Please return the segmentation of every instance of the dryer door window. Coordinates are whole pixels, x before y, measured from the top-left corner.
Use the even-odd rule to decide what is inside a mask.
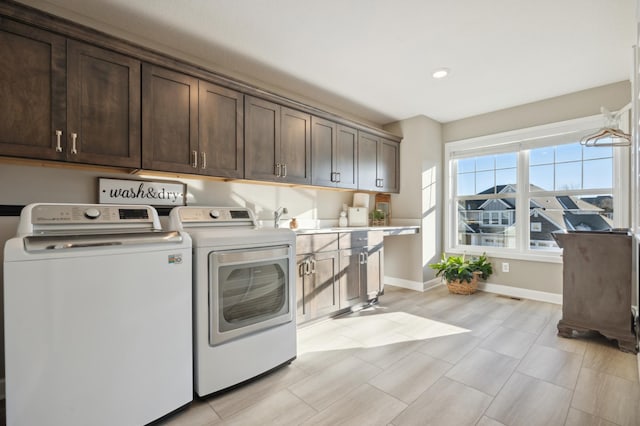
[[[210,340],[210,344],[214,345],[266,328],[291,321],[292,317],[290,306],[289,262],[292,251],[289,245],[254,249],[219,251],[210,253]]]

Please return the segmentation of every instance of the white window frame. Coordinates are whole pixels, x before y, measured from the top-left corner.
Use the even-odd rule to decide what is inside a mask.
[[[444,191],[445,196],[444,217],[445,230],[444,237],[445,250],[449,253],[464,253],[475,255],[485,253],[491,257],[560,263],[562,250],[532,250],[529,246],[529,218],[528,199],[537,193],[522,192],[522,182],[528,182],[529,166],[528,149],[545,146],[551,146],[578,140],[584,135],[602,128],[604,123],[602,114],[588,117],[478,137],[446,143],[444,149]],[[457,245],[457,226],[458,216],[454,180],[457,174],[454,159],[466,157],[472,157],[517,151],[517,161],[516,224],[516,249],[503,247]],[[613,171],[614,227],[630,227],[629,198],[630,193],[629,172],[630,151],[628,147],[613,147]],[[590,193],[599,191],[596,189],[585,191]]]

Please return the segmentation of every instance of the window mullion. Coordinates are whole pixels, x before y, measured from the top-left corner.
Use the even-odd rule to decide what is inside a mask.
[[[530,188],[529,181],[529,150],[521,150],[518,155],[518,174],[516,210],[516,225],[517,245],[518,251],[523,252],[527,251],[529,247],[529,192]]]

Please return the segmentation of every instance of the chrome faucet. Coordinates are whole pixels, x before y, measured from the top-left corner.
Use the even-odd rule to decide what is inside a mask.
[[[279,221],[281,216],[288,213],[288,211],[286,207],[280,207],[274,211],[274,226],[275,228],[279,228]]]

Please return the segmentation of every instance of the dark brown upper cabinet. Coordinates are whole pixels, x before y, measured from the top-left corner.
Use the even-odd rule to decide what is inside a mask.
[[[260,99],[247,96],[245,100],[245,178],[250,179],[301,184],[311,184],[310,166],[311,156],[311,137],[310,133],[311,123],[310,115]]]
[[[4,155],[123,167],[140,167],[140,62],[131,58],[59,36],[3,18],[0,22],[0,43],[5,51],[0,88],[0,154]]]
[[[399,144],[393,141],[389,140],[362,132],[359,132],[358,149],[358,189],[373,191],[399,193]]]
[[[201,80],[199,84],[199,95],[198,99],[199,109],[199,144],[200,160],[199,165],[201,173],[213,176],[232,178],[244,178],[244,163],[243,104],[244,100],[242,94]]]
[[[3,57],[0,75],[0,155],[56,160],[64,160],[62,132],[66,130],[66,42],[64,38],[45,31],[17,23],[5,18],[0,18],[0,46],[2,46]],[[60,149],[57,150],[56,130],[60,132]]]
[[[313,185],[353,189],[357,189],[357,130],[337,124],[331,121],[312,116],[311,140],[312,144],[312,181]]]
[[[187,75],[148,64],[143,64],[142,71],[142,148],[143,152],[142,165],[143,169],[188,173],[197,173],[199,160],[198,143],[198,79]]]
[[[68,21],[13,2],[0,2],[0,44],[4,59],[0,68],[0,157],[16,157],[181,173],[364,190],[395,192],[399,190],[398,138],[393,135],[225,76]]]
[[[142,164],[145,169],[233,178],[243,178],[243,134],[242,129],[243,99],[242,94],[207,82],[185,74],[148,64],[143,64],[142,79],[142,139],[143,157]]]
[[[140,93],[140,62],[132,58],[86,44],[69,40],[67,54],[68,107],[67,112],[66,157],[67,161],[133,168],[139,168],[141,163],[140,115],[141,108]]]

